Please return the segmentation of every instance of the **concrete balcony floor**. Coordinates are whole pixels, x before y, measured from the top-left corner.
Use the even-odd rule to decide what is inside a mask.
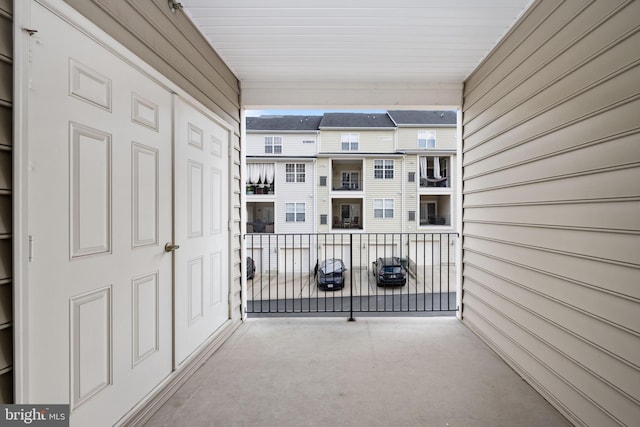
[[[453,317],[393,318],[358,317],[356,322],[335,318],[275,318],[247,320],[145,425],[149,427],[166,426],[460,426],[570,426],[569,422],[536,392],[461,322]]]

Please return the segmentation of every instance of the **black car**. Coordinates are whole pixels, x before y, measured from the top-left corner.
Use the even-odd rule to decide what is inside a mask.
[[[395,285],[405,286],[406,282],[406,269],[402,266],[400,258],[396,257],[391,257],[387,258],[379,258],[372,263],[373,273],[376,278],[376,282],[378,286]]]
[[[255,274],[255,270],[256,270],[254,261],[251,257],[247,257],[247,269],[246,271],[247,279],[253,279]]]
[[[324,290],[336,290],[344,288],[345,278],[344,272],[347,271],[344,264],[341,259],[326,259],[320,263],[317,274],[317,287]]]

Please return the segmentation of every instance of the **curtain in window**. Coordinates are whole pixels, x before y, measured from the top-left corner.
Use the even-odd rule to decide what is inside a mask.
[[[252,184],[257,184],[260,180],[261,175],[262,171],[262,164],[251,163],[247,165],[247,178],[249,183]]]
[[[440,166],[439,157],[434,157],[434,178],[441,178]]]
[[[420,178],[427,178],[427,158],[423,156],[421,157],[420,158]]]
[[[273,183],[275,175],[275,165],[271,164],[265,164],[264,166],[264,170],[266,183],[270,185]]]

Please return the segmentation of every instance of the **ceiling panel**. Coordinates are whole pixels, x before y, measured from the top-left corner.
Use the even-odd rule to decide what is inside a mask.
[[[395,0],[315,0],[181,0],[185,12],[206,37],[217,52],[241,81],[298,81],[407,82],[462,82],[473,70],[526,9],[532,0]]]
[[[309,108],[353,108],[367,106],[387,108],[435,108],[458,107],[461,102],[463,82],[535,0],[314,0],[180,0],[185,12],[240,81],[242,93],[241,102],[244,108],[288,108],[294,106]]]

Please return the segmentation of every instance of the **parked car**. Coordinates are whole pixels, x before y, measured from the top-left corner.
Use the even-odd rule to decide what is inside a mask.
[[[247,257],[247,271],[246,275],[247,279],[253,279],[255,274],[256,267],[254,261],[251,257]]]
[[[344,288],[345,278],[344,272],[347,271],[344,264],[341,259],[335,259],[327,259],[321,262],[318,269],[317,280],[317,287],[324,290],[336,290]]]
[[[379,258],[375,261],[372,264],[373,273],[376,278],[376,282],[378,286],[395,285],[405,286],[407,279],[406,280],[407,273],[406,269],[402,266],[400,258],[396,257],[389,257],[387,258]]]

